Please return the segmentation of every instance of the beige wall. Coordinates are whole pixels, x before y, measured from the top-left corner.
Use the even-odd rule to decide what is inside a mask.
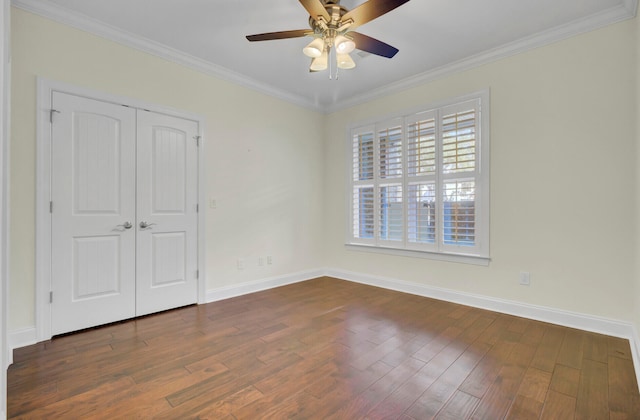
[[[217,199],[218,209],[207,210],[207,285],[209,289],[325,266],[489,296],[640,323],[640,268],[635,263],[640,232],[636,203],[640,190],[636,164],[640,159],[636,101],[640,100],[640,89],[636,90],[638,43],[637,18],[486,65],[327,116],[286,103],[47,20],[14,8],[12,12],[13,61],[12,102],[11,284],[10,329],[34,326],[35,101],[36,75],[201,114],[206,120],[207,197]],[[348,124],[483,89],[491,89],[491,265],[487,267],[345,251],[345,132]],[[260,268],[253,263],[260,255],[274,255],[274,266]],[[531,271],[531,287],[518,286],[518,272]],[[238,272],[235,260],[246,257],[250,267]]]
[[[325,150],[325,223],[327,266],[465,292],[628,321],[633,320],[634,296],[634,239],[636,181],[635,176],[635,94],[635,21],[628,21],[440,79],[406,91],[332,114],[328,117]],[[491,89],[491,264],[486,267],[350,251],[345,249],[345,129],[350,122],[369,119],[472,92],[486,88]],[[519,286],[519,271],[531,272],[531,287]]]
[[[216,211],[203,202],[207,226],[207,286],[209,290],[242,282],[320,267],[322,263],[321,197],[322,191],[322,144],[324,119],[322,115],[215,78],[13,8],[12,13],[12,128],[11,151],[11,233],[10,330],[34,326],[34,237],[36,113],[36,76],[146,101],[203,115],[206,126],[206,196],[217,200]],[[257,257],[273,255],[273,265],[258,267]],[[236,263],[238,258],[247,258],[247,268],[239,272]]]

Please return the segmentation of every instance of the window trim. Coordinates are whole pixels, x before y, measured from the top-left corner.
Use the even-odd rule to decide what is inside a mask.
[[[379,253],[487,266],[490,261],[490,167],[490,92],[488,88],[480,91],[416,107],[395,113],[348,124],[346,131],[346,211],[345,248],[349,250]],[[358,131],[362,131],[372,127],[376,142],[381,127],[390,127],[399,120],[402,120],[403,134],[403,171],[407,171],[406,156],[407,147],[406,136],[406,126],[418,114],[443,111],[472,100],[479,100],[480,106],[478,119],[479,129],[479,145],[476,151],[478,155],[476,160],[477,170],[474,176],[477,182],[476,189],[476,224],[478,245],[472,252],[468,252],[461,246],[449,246],[442,244],[438,249],[438,242],[432,247],[406,243],[407,209],[408,204],[405,198],[404,203],[403,234],[405,239],[395,247],[387,241],[382,241],[375,238],[370,240],[353,237],[353,189],[355,184],[353,177],[353,135]],[[379,180],[370,180],[376,186],[380,185]],[[374,168],[380,163],[374,158]],[[445,176],[440,179],[441,183],[450,176]],[[440,197],[438,206],[443,205]],[[375,144],[376,152],[380,144]],[[435,159],[441,159],[439,153]]]

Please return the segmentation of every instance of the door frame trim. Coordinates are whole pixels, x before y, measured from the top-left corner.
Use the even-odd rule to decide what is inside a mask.
[[[205,118],[201,115],[175,109],[127,97],[105,93],[100,91],[38,77],[37,81],[36,152],[36,173],[35,280],[35,315],[36,341],[44,341],[51,338],[51,306],[49,299],[52,278],[51,273],[51,215],[48,204],[51,200],[51,131],[50,116],[52,92],[59,92],[150,111],[197,122],[200,139],[198,154],[198,200],[199,204],[198,219],[198,281],[197,304],[206,303],[206,242],[205,238],[206,232],[204,207],[206,186],[205,166]]]

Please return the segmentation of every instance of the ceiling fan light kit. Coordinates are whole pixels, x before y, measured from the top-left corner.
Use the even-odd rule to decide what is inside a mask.
[[[328,51],[325,49],[321,54],[321,55],[312,59],[309,69],[312,72],[322,71],[327,69],[328,65]]]
[[[311,58],[315,58],[320,57],[324,49],[325,45],[324,40],[320,38],[316,38],[308,44],[304,49],[303,47],[303,53],[307,56]]]
[[[351,69],[357,66],[356,65],[356,64],[349,54],[346,53],[342,54],[338,53],[337,56],[337,64],[338,68],[343,69]]]
[[[350,39],[343,35],[338,35],[335,39],[335,46],[337,54],[347,54],[352,52],[356,47],[356,45],[354,41]]]
[[[339,4],[339,0],[299,0],[310,16],[309,23],[311,30],[297,30],[274,32],[246,36],[250,42],[310,36],[315,37],[308,45],[303,48],[303,53],[312,59],[309,69],[312,72],[322,71],[328,68],[329,61],[334,55],[337,69],[352,69],[357,65],[349,55],[355,48],[372,54],[388,58],[392,58],[399,50],[383,42],[352,30],[400,6],[410,0],[369,0],[350,11]]]

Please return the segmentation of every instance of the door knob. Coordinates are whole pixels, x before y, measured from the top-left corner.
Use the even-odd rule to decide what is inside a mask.
[[[127,229],[131,229],[133,225],[128,221],[123,224],[117,225],[119,227],[124,227],[122,228],[129,230]]]
[[[154,225],[156,225],[156,223],[149,223],[145,221],[141,221],[139,225],[141,229],[145,229],[149,228]]]

